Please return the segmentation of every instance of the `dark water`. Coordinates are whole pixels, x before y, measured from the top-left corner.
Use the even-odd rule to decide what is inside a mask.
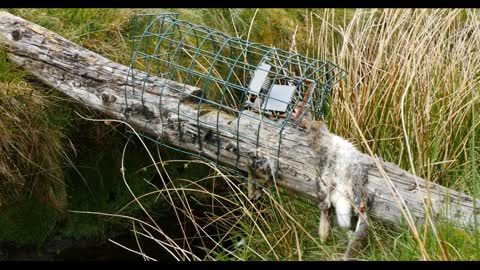
[[[40,247],[9,245],[3,245],[0,249],[0,260],[15,261],[144,261],[143,256],[130,251],[108,240],[110,239],[132,250],[139,251],[139,246],[132,232],[125,232],[114,237],[100,240],[77,240],[71,239],[51,240]],[[166,222],[172,226],[162,227],[166,234],[175,239],[178,244],[188,250],[187,245],[190,247],[192,252],[201,259],[205,258],[206,253],[204,247],[208,249],[215,246],[213,241],[209,240],[201,241],[193,231],[187,229],[188,242],[182,239],[180,229],[177,220],[170,220]],[[175,261],[174,257],[159,244],[155,241],[138,235],[139,242],[142,250],[147,256],[159,261]],[[224,246],[232,246],[232,241],[225,241]],[[152,233],[156,239],[162,240],[161,235],[156,235]]]
[[[74,245],[61,251],[58,255],[54,256],[53,260],[60,261],[142,261],[144,260],[142,256],[127,250],[109,241],[108,241],[100,245],[93,243],[85,246],[79,245]],[[142,239],[141,244],[141,248],[148,256],[160,261],[170,261],[175,259],[157,243],[155,241]],[[126,234],[111,240],[113,240],[120,244],[133,250],[139,250],[138,246],[133,235]]]
[[[54,260],[67,261],[89,260],[92,261],[108,261],[112,260],[119,261],[144,261],[143,256],[127,250],[110,241],[106,240],[99,244],[95,243],[83,244],[75,243],[70,247],[66,248],[53,258]],[[166,235],[175,240],[178,245],[186,250],[191,250],[198,258],[204,258],[206,254],[204,247],[208,249],[214,248],[214,242],[210,240],[201,240],[190,221],[183,221],[182,226],[186,233],[188,240],[184,238],[177,220],[172,213],[162,220],[156,220]],[[110,239],[117,243],[136,251],[140,250],[139,245],[144,253],[148,256],[159,261],[173,261],[176,259],[156,241],[139,235],[137,237],[139,242],[138,244],[133,232],[127,232]],[[154,238],[164,242],[168,242],[160,233],[149,230]],[[225,246],[231,245],[231,241],[225,241]],[[211,236],[215,233],[210,230]]]
[[[0,260],[31,261],[128,261],[144,261],[143,256],[128,250],[110,241],[110,239],[132,250],[139,251],[140,249],[131,226],[121,226],[98,239],[63,239],[56,235],[51,235],[58,238],[48,240],[40,247],[11,245],[0,244]],[[197,257],[204,259],[207,253],[206,251],[215,247],[215,243],[211,240],[204,237],[202,241],[190,219],[184,217],[178,220],[170,204],[163,202],[152,207],[149,212],[165,234],[176,241],[178,245],[186,250],[191,250]],[[172,261],[176,259],[156,241],[137,234],[142,251],[148,256],[159,261]],[[205,225],[208,221],[205,216],[212,214],[205,207],[191,202],[192,211],[197,216],[196,223],[201,226]],[[223,235],[216,226],[209,226],[206,233],[218,241]],[[159,233],[149,229],[154,238],[166,243],[166,239]],[[222,243],[223,248],[232,246],[233,242],[229,240]],[[148,217],[142,216],[140,220],[146,221]],[[187,237],[183,236],[182,227]],[[137,231],[141,230],[137,224]],[[216,215],[222,215],[219,211]]]
[[[106,241],[100,244],[94,241],[80,240],[59,240],[51,242],[40,248],[30,247],[27,246],[21,247],[10,246],[4,247],[0,253],[0,260],[11,261],[9,260],[18,261],[143,261],[143,257],[125,249],[113,243]],[[170,254],[153,241],[148,241],[142,240],[142,250],[149,256],[161,261],[169,261],[174,259]],[[134,250],[138,250],[138,247],[132,235],[126,234],[112,240]]]
[[[110,239],[133,250],[139,250],[135,237],[131,231],[131,223],[111,231],[100,231],[108,227],[106,219],[102,219],[92,216],[68,213],[65,229],[53,220],[54,232],[44,230],[46,240],[41,247],[21,246],[16,243],[10,244],[0,243],[0,260],[44,260],[77,261],[81,260],[98,261],[143,261],[143,257],[108,241]],[[75,159],[75,168],[65,168],[65,176],[70,209],[109,213],[114,213],[132,200],[119,169],[122,165],[122,153],[126,135],[118,133],[110,136],[104,136],[105,141],[95,142],[93,134],[76,133],[72,139],[77,148]],[[190,220],[184,218],[179,222],[172,206],[163,202],[147,203],[148,211],[166,234],[173,239],[178,239],[178,245],[186,248],[190,246],[194,255],[204,259],[206,252],[200,247],[211,248],[215,246],[212,240],[201,240]],[[127,147],[125,156],[126,180],[136,194],[144,194],[153,191],[152,185],[163,189],[162,179],[152,167],[152,162],[140,143],[131,141]],[[171,179],[187,179],[196,181],[212,174],[211,169],[207,166],[184,163],[173,163],[165,168]],[[155,241],[138,235],[141,242],[141,247],[145,254],[157,260],[168,261],[175,258]],[[12,220],[11,224],[26,224],[27,218],[32,219],[29,223],[34,226],[18,226],[21,235],[35,232],[32,228],[46,218],[39,213],[34,221],[26,212],[27,217]],[[221,185],[222,181],[204,181],[196,183],[203,186],[208,190],[214,189],[216,193],[228,193],[226,185]],[[194,210],[200,224],[211,208],[198,205],[189,200],[189,206]],[[186,156],[162,148],[162,157],[166,160],[189,160]],[[218,228],[210,225],[208,235],[219,234]],[[137,209],[134,216],[144,221],[149,220]],[[157,152],[157,144],[148,145],[152,154]],[[96,239],[78,237],[80,235],[95,235]],[[183,235],[180,226],[186,231],[188,242]],[[161,235],[153,235],[156,239],[163,240]],[[233,244],[227,241],[225,245]],[[93,129],[85,128],[88,132]],[[69,233],[66,238],[65,230]],[[101,124],[97,128],[104,128]],[[222,215],[219,211],[215,215]]]

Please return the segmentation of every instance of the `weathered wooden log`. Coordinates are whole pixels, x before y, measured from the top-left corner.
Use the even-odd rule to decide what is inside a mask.
[[[179,89],[183,89],[184,85],[173,81],[153,77],[144,88],[143,103],[140,95],[132,92],[133,83],[126,83],[129,67],[116,63],[77,45],[62,37],[40,26],[5,12],[0,12],[0,42],[8,52],[9,58],[23,67],[45,83],[92,108],[99,110],[115,118],[123,120],[159,139],[166,140],[170,143],[210,158],[218,158],[224,163],[246,171],[248,161],[246,157],[237,158],[237,151],[246,155],[256,147],[261,157],[273,159],[276,153],[267,153],[265,144],[275,147],[278,143],[278,130],[263,124],[260,133],[260,144],[258,148],[251,141],[240,138],[238,142],[235,134],[238,130],[250,137],[256,137],[258,124],[253,118],[243,117],[238,119],[225,113],[221,113],[217,127],[217,112],[209,113],[199,116],[200,124],[197,123],[197,108],[186,102],[181,102],[179,107],[181,114],[174,113],[182,97]],[[408,209],[414,221],[423,221],[427,212],[433,217],[440,215],[453,220],[459,226],[473,228],[475,221],[480,222],[477,216],[480,200],[475,200],[471,197],[417,177],[390,163],[377,161],[378,166],[369,170],[368,190],[374,195],[374,201],[369,214],[389,221],[398,222],[404,218],[404,209]],[[279,160],[282,177],[277,184],[316,201],[316,193],[314,159],[312,151],[305,141],[305,133],[300,129],[287,125],[283,133],[281,154]],[[199,145],[197,135],[204,136],[208,133],[218,135],[212,140],[203,140]],[[187,85],[187,93],[200,89]],[[125,90],[128,95],[128,102],[125,101]],[[245,111],[245,116],[253,112]],[[126,113],[127,104],[130,111]],[[137,70],[138,76],[143,73]]]

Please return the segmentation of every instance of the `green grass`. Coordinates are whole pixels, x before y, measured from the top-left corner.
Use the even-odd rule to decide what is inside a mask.
[[[476,197],[480,196],[480,147],[480,129],[478,81],[480,61],[480,17],[476,10],[440,10],[262,9],[156,9],[145,12],[178,11],[184,19],[253,41],[303,53],[307,56],[330,60],[346,69],[350,74],[335,90],[327,113],[331,131],[350,139],[365,152],[367,145],[378,155],[422,177]],[[18,111],[9,105],[12,97],[33,105],[26,92],[40,95],[45,105],[25,112],[33,124],[19,128],[2,119],[0,124],[15,135],[35,127],[54,140],[44,140],[49,147],[40,152],[54,159],[55,166],[59,166],[63,149],[76,166],[64,160],[64,171],[70,209],[113,213],[132,199],[122,182],[119,161],[125,141],[118,133],[114,142],[110,141],[111,129],[79,119],[71,111],[74,106],[70,104],[61,114],[48,113],[51,106],[58,109],[58,95],[45,93],[45,87],[39,85],[18,67],[6,61],[5,54],[0,52],[0,91],[11,89],[2,98],[1,108],[14,117]],[[316,208],[285,195],[267,198],[254,210],[252,205],[243,205],[244,199],[240,193],[210,201],[219,206],[227,200],[237,202],[237,208],[230,205],[231,216],[211,217],[220,234],[225,234],[235,243],[244,238],[246,243],[243,247],[219,248],[209,254],[209,259],[224,260],[338,260],[346,247],[346,235],[336,229],[325,245],[320,243],[316,235],[318,216]],[[405,225],[401,226],[374,221],[366,248],[360,254],[361,260],[480,260],[480,232],[465,232],[446,222],[435,222],[436,235],[431,225],[418,228],[418,237]],[[133,25],[129,19],[135,14],[146,10],[104,9],[14,9],[8,11],[52,30],[85,47],[123,64],[129,63],[129,38]],[[57,215],[30,198],[9,209],[22,209],[34,204],[35,214],[26,224],[32,224],[41,216],[45,216],[40,225],[28,235],[23,234],[27,227],[14,225],[13,219],[22,212],[6,209],[0,220],[0,228],[5,228],[2,239],[16,239],[20,242],[42,242],[53,229]],[[99,236],[117,221],[127,227],[124,222],[112,218],[110,225],[97,216],[69,212],[63,228],[63,236]],[[153,167],[142,173],[128,173],[151,163],[137,140],[135,147],[129,145],[126,156],[127,178],[137,195],[153,191],[141,178],[154,175]],[[172,169],[172,177],[198,181],[211,172],[206,166],[200,174],[197,167],[183,171]],[[137,216],[141,213],[137,204],[125,213]],[[91,125],[93,131],[80,141],[79,134]],[[162,155],[164,160],[180,158],[169,152]],[[6,87],[26,81],[28,88]],[[145,206],[152,206],[153,195],[144,201]],[[113,202],[108,198],[113,191],[119,201]],[[69,142],[63,135],[71,138],[76,148],[72,150]],[[195,220],[187,208],[185,218]],[[93,144],[92,137],[106,144]],[[360,131],[368,141],[361,141]],[[185,188],[178,185],[176,193]]]
[[[57,206],[61,205],[61,200],[43,193],[45,188],[54,187],[58,184],[50,179],[62,177],[60,170],[47,171],[42,168],[59,166],[59,151],[58,142],[61,136],[54,126],[58,123],[54,116],[49,114],[49,110],[44,107],[45,99],[28,81],[28,74],[7,60],[6,53],[0,51],[0,60],[0,112],[2,116],[0,123],[0,209],[4,209],[0,218],[0,241],[24,243],[40,243],[45,240],[49,233],[55,225],[56,211],[44,203],[51,201],[50,206]],[[44,148],[36,143],[43,144],[47,136],[49,137],[49,148]],[[29,216],[21,222],[17,222],[20,216]],[[39,183],[40,189],[35,189],[35,183]],[[39,199],[43,199],[43,203],[39,203]]]
[[[7,243],[14,243],[18,245],[35,245],[38,247],[48,238],[55,228],[58,216],[55,210],[35,198],[24,198],[13,207],[11,207],[3,211],[0,220],[0,241]]]
[[[62,183],[61,159],[63,154],[63,149],[62,141],[64,137],[64,129],[68,126],[69,118],[64,113],[63,108],[59,107],[59,98],[58,94],[46,95],[44,87],[35,81],[25,72],[7,61],[5,52],[0,51],[0,93],[0,112],[3,116],[0,120],[0,166],[0,206],[8,206],[26,194],[33,195],[60,210],[64,209],[64,187]]]

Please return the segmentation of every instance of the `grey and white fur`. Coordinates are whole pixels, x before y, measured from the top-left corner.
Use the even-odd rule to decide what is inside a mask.
[[[307,132],[307,140],[315,155],[315,165],[317,172],[318,195],[320,202],[318,206],[320,210],[320,219],[318,231],[321,241],[325,241],[328,237],[329,231],[331,226],[330,221],[330,213],[332,206],[335,210],[338,224],[341,228],[350,229],[351,225],[351,219],[354,213],[359,216],[355,232],[350,242],[344,257],[344,259],[352,259],[354,256],[354,249],[362,239],[355,239],[355,237],[365,237],[366,231],[366,220],[363,211],[370,200],[367,196],[367,192],[365,187],[368,180],[368,169],[371,165],[371,161],[367,156],[356,149],[354,145],[342,138],[329,132],[323,121],[309,121],[305,124]]]
[[[351,228],[351,220],[354,214],[359,216],[356,227],[343,258],[345,260],[353,260],[362,240],[366,237],[368,226],[364,209],[371,204],[373,197],[368,196],[366,185],[368,181],[368,168],[373,165],[370,158],[356,149],[352,143],[336,135],[329,132],[324,121],[312,121],[309,114],[300,125],[306,128],[307,142],[313,151],[315,160],[317,192],[319,201],[320,217],[318,232],[322,242],[326,241],[331,227],[330,215],[332,208],[335,209],[338,225],[346,230]],[[250,170],[249,175],[251,179],[258,175],[269,175],[270,169],[268,160],[256,160],[253,156],[249,165]],[[258,198],[259,194],[255,184],[250,181],[248,187],[248,195],[250,199]]]

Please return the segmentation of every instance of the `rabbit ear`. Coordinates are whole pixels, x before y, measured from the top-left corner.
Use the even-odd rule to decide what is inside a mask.
[[[313,121],[313,118],[308,107],[310,107],[304,102],[300,102],[294,109],[292,113],[292,118],[295,122],[299,126],[303,128],[308,128],[310,123]]]
[[[307,130],[311,130],[313,132],[318,135],[325,135],[329,134],[328,128],[327,127],[324,121],[320,120],[314,120],[308,119],[305,128],[306,126]]]
[[[322,120],[318,120],[316,121],[315,121],[318,125],[319,130],[323,132],[323,133],[327,133],[328,131],[328,129],[326,123]]]
[[[302,126],[308,128],[310,127],[311,123],[315,122],[314,121],[313,115],[309,109],[305,111],[302,120]]]

